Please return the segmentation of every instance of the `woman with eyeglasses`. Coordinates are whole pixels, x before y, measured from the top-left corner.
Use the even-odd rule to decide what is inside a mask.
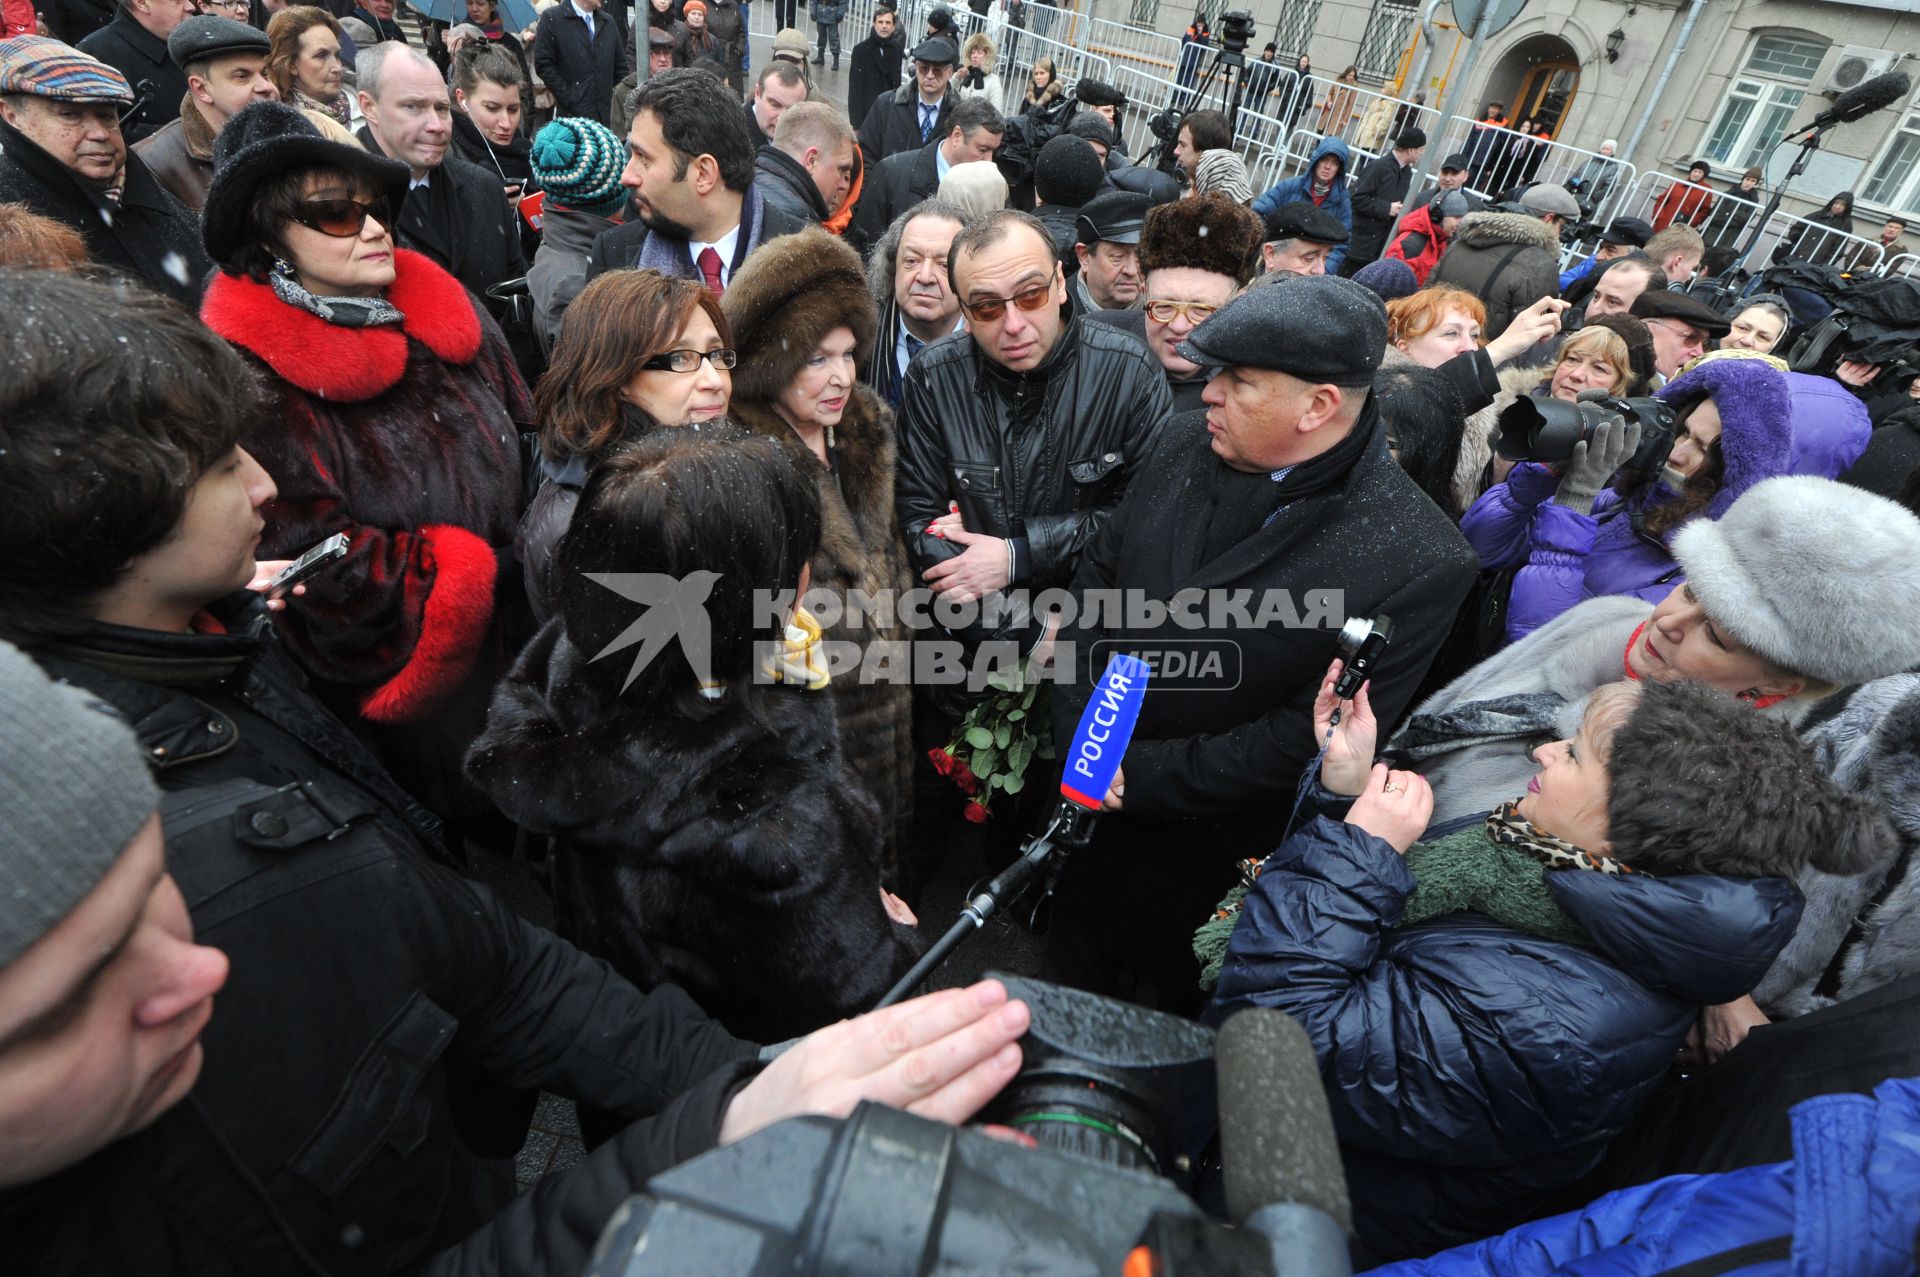
[[[612,452],[661,427],[700,427],[724,421],[729,408],[736,357],[726,316],[709,289],[700,281],[671,278],[650,270],[608,272],[590,282],[568,306],[548,365],[535,394],[535,414],[540,426],[540,486],[519,526],[516,545],[534,618],[543,624],[551,613],[553,552],[566,532],[592,468]]]
[[[350,130],[355,123],[351,95],[343,89],[345,68],[342,56],[344,32],[336,19],[325,10],[308,4],[285,8],[270,19],[266,28],[271,47],[264,72],[279,91],[282,103],[323,112]]]
[[[520,431],[534,419],[531,401],[499,328],[474,297],[431,259],[395,246],[392,228],[411,175],[404,164],[324,138],[300,111],[266,102],[236,114],[221,134],[202,228],[208,254],[218,266],[201,317],[257,370],[271,400],[243,444],[273,476],[280,495],[263,508],[262,557],[294,558],[338,533],[348,536],[348,554],[308,581],[305,594],[276,616],[288,648],[329,706],[370,742],[403,786],[453,823],[476,819],[486,808],[460,777],[460,754],[482,724],[490,686],[505,662],[508,623],[522,610],[518,580],[499,571],[510,556],[521,496]]]
[[[844,600],[852,590],[903,595],[912,585],[894,511],[895,435],[892,413],[878,394],[858,381],[858,370],[872,352],[877,326],[875,306],[857,252],[824,230],[813,228],[767,242],[742,266],[722,300],[741,357],[732,410],[734,421],[756,433],[787,442],[818,482],[826,533],[811,560],[812,586]],[[911,832],[913,760],[910,689],[903,681],[863,678],[850,671],[832,683],[848,759],[880,809],[890,871]],[[902,637],[897,615],[857,617],[843,607],[823,637],[866,654]]]
[[[1140,309],[1091,311],[1082,316],[1088,321],[1123,329],[1144,341],[1165,371],[1175,414],[1205,408],[1200,398],[1208,380],[1206,371],[1181,356],[1176,348],[1249,280],[1264,228],[1257,214],[1223,194],[1212,194],[1160,205],[1148,211],[1139,242],[1139,264],[1144,282]]]

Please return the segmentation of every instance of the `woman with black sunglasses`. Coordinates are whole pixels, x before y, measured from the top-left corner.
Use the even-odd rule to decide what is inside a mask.
[[[276,480],[279,497],[264,507],[263,557],[292,558],[338,532],[349,536],[349,555],[308,581],[306,594],[276,615],[287,645],[329,705],[371,742],[400,782],[450,820],[485,810],[460,778],[460,755],[483,721],[487,697],[507,650],[503,623],[523,611],[517,574],[505,573],[522,495],[519,432],[532,421],[532,405],[500,330],[476,300],[435,262],[395,245],[391,231],[410,178],[406,165],[322,137],[300,111],[264,102],[236,114],[220,135],[202,230],[217,267],[201,316],[260,372],[271,402],[243,443]]]

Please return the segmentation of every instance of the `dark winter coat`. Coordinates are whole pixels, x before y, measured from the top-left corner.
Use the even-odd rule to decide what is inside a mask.
[[[558,4],[540,14],[533,47],[533,66],[554,97],[556,116],[585,117],[606,125],[614,86],[634,68],[632,43],[621,15],[609,6],[596,11],[592,34],[571,4]]]
[[[847,101],[850,121],[856,129],[861,128],[875,100],[881,93],[891,91],[902,82],[903,49],[898,38],[883,39],[871,33],[852,48],[849,63],[849,85]]]
[[[1372,705],[1381,723],[1393,723],[1410,702],[1477,572],[1474,556],[1455,527],[1392,459],[1371,404],[1346,439],[1326,454],[1295,467],[1274,493],[1279,512],[1267,526],[1206,563],[1204,513],[1220,462],[1212,451],[1204,413],[1188,413],[1169,422],[1146,469],[1136,475],[1125,502],[1084,554],[1072,586],[1077,600],[1094,590],[1138,591],[1142,599],[1168,601],[1184,590],[1218,591],[1257,614],[1263,600],[1288,603],[1303,623],[1215,621],[1203,603],[1200,629],[1089,623],[1086,607],[1060,638],[1072,642],[1079,661],[1076,681],[1055,688],[1055,737],[1069,739],[1105,658],[1091,659],[1098,641],[1129,651],[1238,651],[1238,684],[1226,694],[1218,681],[1165,685],[1148,696],[1125,757],[1125,810],[1102,818],[1093,848],[1070,859],[1053,923],[1114,963],[1198,998],[1190,935],[1234,881],[1234,862],[1271,851],[1276,819],[1291,806],[1300,776],[1313,757],[1311,705],[1346,617],[1390,614],[1395,633],[1370,682]],[[1345,592],[1312,619],[1316,597],[1328,590]]]
[[[936,194],[939,186],[938,151],[943,139],[937,137],[934,141],[915,149],[891,155],[869,174],[853,222],[873,241],[877,240],[897,216]]]
[[[50,0],[34,7],[46,20],[51,37],[77,47],[81,41],[107,25],[119,12],[119,6],[111,0]]]
[[[336,532],[350,535],[350,554],[314,578],[277,621],[289,649],[334,712],[373,731],[384,761],[421,797],[445,812],[465,740],[478,728],[488,689],[504,658],[503,627],[519,610],[517,583],[495,581],[502,557],[509,558],[520,498],[519,432],[532,418],[531,402],[498,328],[451,276],[420,255],[399,249],[389,299],[407,316],[403,328],[342,328],[280,301],[267,285],[221,273],[210,288],[201,317],[261,372],[271,402],[243,443],[275,480],[279,495],[264,507],[263,558],[294,557]]]
[[[198,214],[204,206],[212,178],[212,150],[215,133],[193,101],[183,99],[178,117],[132,147],[155,178],[191,212]]]
[[[1895,411],[1874,429],[1865,450],[1854,464],[1840,477],[1843,482],[1897,500],[1914,472],[1920,469],[1920,405]]]
[[[90,261],[125,273],[156,290],[191,306],[196,303],[212,265],[203,246],[197,217],[162,186],[138,155],[129,151],[126,161],[125,182],[118,206],[108,203],[95,187],[0,120],[0,203],[14,203],[72,228],[86,241]]]
[[[754,184],[766,205],[777,209],[784,215],[804,226],[822,223],[834,211],[828,209],[812,176],[796,159],[769,144],[756,151]]]
[[[889,91],[885,85],[868,107],[858,132],[859,141],[869,173],[887,157],[901,152],[919,150],[930,142],[945,137],[949,131],[949,118],[960,97],[951,85],[940,103],[931,135],[923,139],[919,119],[920,92],[917,81],[910,79]]]
[[[588,658],[566,638],[558,616],[532,641],[498,689],[485,731],[469,753],[469,774],[523,829],[552,838],[556,904],[562,933],[645,989],[667,980],[684,988],[731,1031],[760,1041],[781,1041],[868,1009],[917,956],[922,946],[915,930],[889,921],[879,896],[882,833],[872,801],[856,782],[841,752],[832,696],[781,686],[736,688],[698,720],[619,696],[603,702],[582,675]]]
[[[679,67],[699,67],[709,70],[716,78],[725,79],[728,62],[728,49],[712,32],[710,25],[696,32],[683,22],[677,25],[674,50],[674,66]]]
[[[1851,243],[1843,237],[1853,232],[1852,211],[1855,201],[1853,192],[1845,191],[1837,195],[1819,210],[1805,217],[1806,225],[1802,225],[1776,248],[1772,260],[1776,263],[1792,260],[1801,260],[1818,265],[1844,262],[1853,252]],[[1831,205],[1838,200],[1845,205],[1840,212],[1830,212]]]
[[[540,476],[537,490],[528,505],[515,533],[515,555],[524,575],[525,589],[533,621],[543,626],[551,615],[553,555],[568,528],[597,456],[573,454],[555,460],[542,452],[539,458]],[[633,440],[658,426],[651,416],[633,405],[621,403],[621,443]]]
[[[1559,265],[1558,236],[1552,227],[1530,214],[1483,211],[1466,217],[1425,283],[1429,286],[1449,284],[1474,294],[1484,302],[1488,314],[1484,332],[1488,340],[1499,337],[1515,316],[1540,299],[1557,293]]]
[[[410,191],[397,218],[396,244],[428,257],[478,297],[499,283],[524,277],[527,271],[516,215],[507,203],[499,175],[448,153],[441,165],[431,171],[428,188]],[[375,154],[384,154],[369,129],[364,127],[356,134],[362,145]]]
[[[652,269],[670,277],[692,279],[702,278],[691,256],[688,242],[673,236],[654,233],[645,222],[637,218],[603,232],[595,240],[588,260],[587,281],[611,269]],[[765,201],[753,186],[743,194],[741,251],[734,268],[764,241],[804,229],[805,224]]]
[[[1047,230],[1069,278],[1078,272],[1077,255],[1072,251],[1077,239],[1079,208],[1054,204],[1043,204],[1034,210],[1034,215]]]
[[[587,282],[588,263],[596,237],[617,225],[611,218],[558,205],[549,195],[543,209],[540,245],[527,272],[528,288],[534,304],[533,327],[544,351],[550,352],[560,332],[565,311]]]
[[[382,19],[375,16],[363,4],[352,9],[349,15],[365,23],[375,32],[376,39],[373,43],[386,42],[397,42],[403,44],[412,44],[396,16]]]
[[[1700,229],[1707,247],[1738,247],[1758,210],[1754,204],[1765,205],[1766,193],[1758,187],[1751,191],[1741,191],[1736,186],[1727,196],[1717,200],[1712,212]]]
[[[260,1274],[421,1272],[486,1277],[584,1271],[607,1216],[649,1176],[715,1146],[725,1108],[753,1068],[751,1052],[670,987],[645,994],[550,933],[523,920],[487,890],[427,861],[391,834],[354,790],[227,781],[168,795],[163,808],[172,872],[191,912],[197,941],[224,950],[232,966],[202,1037],[206,1061],[194,1093],[147,1129],[38,1184],[0,1194],[0,1225],[11,1271],[40,1275],[138,1272],[163,1277],[256,1277]],[[465,1147],[461,1073],[568,1096],[638,1119],[582,1163],[508,1203]]]
[[[1328,193],[1319,204],[1320,209],[1337,217],[1352,232],[1354,212],[1346,178],[1349,161],[1349,150],[1345,141],[1338,136],[1328,135],[1317,144],[1302,172],[1278,183],[1254,201],[1252,210],[1263,218],[1289,203],[1300,201],[1310,202],[1314,168],[1324,157],[1333,156],[1340,161],[1341,168]],[[1337,274],[1348,250],[1348,244],[1337,245],[1329,252],[1325,265],[1326,273]]]
[[[915,581],[930,567],[962,553],[958,545],[926,531],[956,501],[968,531],[1012,540],[1015,558],[1013,584],[1036,592],[1069,584],[1084,549],[1110,518],[1150,453],[1171,408],[1163,370],[1139,343],[1121,332],[1071,320],[1045,361],[1031,372],[1013,373],[983,355],[971,337],[962,333],[940,339],[923,350],[906,371],[899,422],[900,460],[895,506]],[[976,625],[959,635],[967,640],[1026,638],[1023,649],[1040,636],[1011,620],[990,632]]]
[[[122,135],[130,145],[147,137],[178,116],[181,103],[188,93],[186,73],[169,57],[166,38],[153,35],[136,22],[129,8],[121,7],[109,24],[78,42],[78,49],[122,72],[136,99],[135,106],[121,118]]]
[[[724,64],[725,78],[737,94],[743,93],[744,84],[744,60],[747,50],[746,14],[744,8],[733,0],[709,0],[707,14],[707,30],[718,47],[718,55]],[[687,65],[693,65],[694,60],[690,57]]]
[[[1162,365],[1171,398],[1171,413],[1177,415],[1205,408],[1201,397],[1208,380],[1205,369],[1189,377],[1177,378]],[[1145,329],[1146,317],[1144,310],[1131,308],[1118,310],[1096,310],[1083,312],[1083,322],[1108,326],[1137,338],[1155,360],[1147,341]]]
[[[1701,1005],[1730,1001],[1752,987],[1790,935],[1802,909],[1798,891],[1786,879],[1561,871],[1544,876],[1552,899],[1592,942],[1578,946],[1522,933],[1475,913],[1457,913],[1406,927],[1400,919],[1416,883],[1403,858],[1388,843],[1342,821],[1348,802],[1316,790],[1305,826],[1268,857],[1234,930],[1209,1018],[1216,1023],[1240,1007],[1267,1006],[1287,1012],[1313,1039],[1342,1149],[1358,1238],[1374,1260],[1400,1258],[1479,1238],[1537,1214],[1555,1192],[1587,1172],[1665,1077]]]
[[[531,194],[540,188],[532,175],[530,156],[531,142],[524,133],[518,133],[509,144],[502,146],[486,138],[466,113],[456,108],[452,113],[454,150],[459,157],[493,178],[496,185],[504,189],[509,184],[519,184],[522,194]],[[509,220],[517,222],[517,214],[510,214]]]
[[[1387,236],[1394,223],[1394,215],[1390,210],[1393,203],[1404,203],[1411,183],[1412,169],[1399,163],[1390,149],[1369,162],[1352,185],[1349,193],[1353,216],[1352,236],[1345,261],[1356,267],[1377,260],[1385,247]]]

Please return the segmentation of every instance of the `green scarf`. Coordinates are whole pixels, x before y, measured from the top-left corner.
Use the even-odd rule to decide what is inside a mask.
[[[1560,909],[1545,884],[1548,868],[1620,873],[1623,867],[1603,868],[1608,862],[1594,856],[1588,864],[1555,853],[1567,845],[1530,829],[1508,804],[1490,815],[1488,821],[1431,842],[1410,846],[1404,858],[1417,886],[1406,902],[1399,926],[1410,926],[1453,913],[1476,912],[1523,933],[1581,946],[1591,943],[1583,929]],[[1194,936],[1193,953],[1202,966],[1200,987],[1210,991],[1217,985],[1231,936],[1249,890],[1258,877],[1263,861],[1242,861],[1242,882],[1231,890]]]

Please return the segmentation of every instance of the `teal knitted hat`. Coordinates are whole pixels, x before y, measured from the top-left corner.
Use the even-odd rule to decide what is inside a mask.
[[[626,202],[627,193],[618,181],[626,161],[625,145],[608,127],[586,118],[558,118],[541,129],[532,142],[530,157],[533,174],[554,202],[565,207],[603,216],[614,216]]]

